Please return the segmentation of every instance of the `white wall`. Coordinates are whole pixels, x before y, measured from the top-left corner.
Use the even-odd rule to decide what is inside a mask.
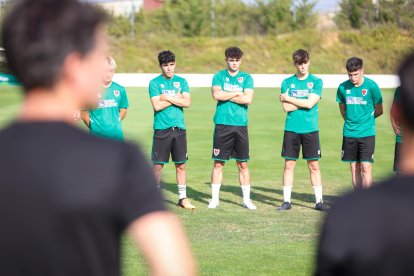
[[[126,87],[148,87],[149,81],[160,74],[121,74],[115,74],[114,81]],[[267,88],[280,87],[282,80],[292,75],[276,74],[253,74],[254,81],[257,88]],[[210,87],[213,75],[214,74],[177,74],[180,76],[185,78],[188,82],[190,87]],[[399,81],[397,75],[365,75],[374,80],[382,88],[394,88],[399,85]],[[329,75],[324,74],[320,75],[315,75],[323,79],[324,84],[324,88],[337,88],[339,84],[348,79],[347,75]]]

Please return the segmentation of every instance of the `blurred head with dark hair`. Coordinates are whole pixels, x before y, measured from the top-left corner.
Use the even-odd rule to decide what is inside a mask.
[[[346,63],[346,69],[348,73],[349,80],[356,86],[362,85],[363,81],[363,76],[364,72],[363,65],[363,61],[361,58],[355,57],[351,57],[353,58],[348,59]]]
[[[398,72],[401,84],[401,90],[400,103],[401,111],[400,118],[403,125],[404,133],[408,130],[414,134],[414,53],[413,53],[407,57],[407,58],[401,65]]]
[[[175,73],[176,63],[176,59],[175,55],[172,51],[168,50],[159,53],[158,58],[159,63],[162,73],[162,74],[165,78],[169,79],[173,77]]]
[[[22,0],[17,3],[6,16],[2,28],[2,40],[4,44],[6,60],[11,71],[22,84],[26,93],[40,91],[65,90],[70,90],[74,97],[87,101],[92,98],[97,99],[92,94],[98,91],[101,84],[102,74],[102,61],[106,54],[107,48],[106,37],[104,31],[105,15],[91,6],[75,0]]]
[[[235,73],[237,74],[239,70],[241,64],[241,60],[243,56],[244,53],[243,52],[240,48],[236,47],[230,47],[225,50],[225,61],[226,61],[229,72]]]

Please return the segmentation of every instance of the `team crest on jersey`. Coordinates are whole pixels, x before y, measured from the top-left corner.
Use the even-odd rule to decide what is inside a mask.
[[[213,152],[214,156],[218,156],[220,152],[220,149],[213,149]]]
[[[368,91],[367,89],[362,89],[362,95],[365,96],[367,95]]]
[[[180,86],[180,82],[174,82],[173,84],[175,88],[179,88]]]
[[[307,83],[308,90],[309,89],[313,89],[314,85],[314,83],[312,82],[311,82]]]
[[[244,79],[243,77],[240,77],[237,79],[239,83],[242,83]]]
[[[114,90],[114,93],[115,97],[119,97],[120,95],[120,91],[118,90]]]
[[[291,84],[291,88],[295,88],[295,84]]]

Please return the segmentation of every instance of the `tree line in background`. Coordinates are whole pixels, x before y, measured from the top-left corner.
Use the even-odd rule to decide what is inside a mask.
[[[373,27],[385,24],[394,25],[402,29],[413,30],[414,26],[414,0],[342,0],[340,3],[340,11],[336,18],[336,22],[340,28],[347,28],[351,27],[355,29],[360,29],[364,27]]]
[[[142,35],[151,34],[173,34],[182,37],[216,36],[219,37],[253,35],[271,35],[290,32],[299,29],[315,27],[317,19],[314,9],[315,3],[310,0],[257,0],[253,3],[247,4],[241,0],[167,0],[165,5],[159,9],[151,11],[146,11],[142,10],[136,14],[134,19],[135,25],[135,32]],[[112,35],[121,36],[130,32],[130,23],[129,19],[123,18],[116,18],[117,26],[111,28]]]

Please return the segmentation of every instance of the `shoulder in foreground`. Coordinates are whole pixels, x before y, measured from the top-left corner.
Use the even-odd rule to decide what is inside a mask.
[[[411,202],[414,194],[414,185],[411,184],[414,182],[414,176],[394,176],[387,180],[374,184],[372,188],[349,193],[335,201],[331,209],[335,212],[340,212],[344,211],[352,213],[358,213],[358,210],[364,210],[376,212],[382,209],[385,204],[394,202],[395,203],[399,202],[400,203],[407,200]]]

